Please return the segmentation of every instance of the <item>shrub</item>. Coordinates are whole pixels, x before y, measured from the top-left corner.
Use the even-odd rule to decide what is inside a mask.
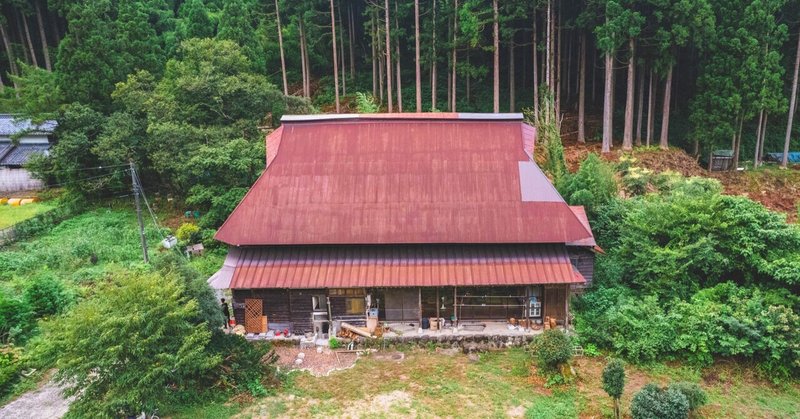
[[[26,301],[7,294],[4,290],[0,289],[0,342],[5,343],[22,341],[27,337],[32,326],[33,319],[31,314],[31,310]]]
[[[689,411],[689,402],[684,394],[673,388],[663,389],[654,384],[647,384],[638,392],[634,396],[631,405],[631,412],[634,419],[684,419],[688,417]]]
[[[591,214],[595,213],[599,207],[609,202],[617,193],[617,185],[613,168],[595,154],[591,152],[581,164],[579,170],[574,174],[565,176],[558,184],[558,189],[567,201],[573,205],[584,205]]]
[[[21,366],[19,360],[18,351],[13,347],[5,347],[0,352],[0,395],[3,395],[7,393],[12,385],[18,380]]]
[[[620,417],[619,400],[623,393],[625,384],[625,374],[624,365],[622,361],[618,359],[612,359],[603,370],[602,377],[603,390],[614,400],[614,411],[616,419]]]
[[[191,223],[184,223],[176,230],[176,237],[183,242],[195,242],[199,236],[200,231],[200,227],[195,224]]]
[[[70,407],[71,414],[84,417],[110,416],[115,417],[139,411],[143,408],[163,407],[185,390],[201,388],[204,378],[222,363],[222,357],[207,350],[211,335],[206,325],[192,323],[198,316],[198,302],[185,296],[185,288],[175,274],[148,273],[138,274],[117,274],[111,282],[99,286],[94,296],[80,303],[65,316],[56,318],[46,325],[46,347],[43,354],[47,359],[55,360],[56,379],[66,386],[65,394],[77,397]]]
[[[667,389],[673,389],[683,394],[686,398],[689,404],[689,410],[695,410],[707,403],[707,395],[696,383],[678,382],[669,385]]]
[[[543,370],[551,372],[556,371],[559,365],[566,363],[573,357],[573,347],[569,338],[560,329],[551,329],[536,337],[531,344],[530,348],[534,355],[538,366]]]
[[[330,349],[337,349],[341,347],[341,343],[337,338],[333,337],[332,337],[330,338],[329,339],[329,345]]]
[[[367,93],[360,92],[356,92],[356,108],[358,113],[375,113],[379,112],[379,107],[375,99],[371,94]]]
[[[31,278],[29,284],[24,292],[24,299],[32,310],[32,314],[37,317],[41,317],[53,315],[63,312],[66,308],[70,307],[75,300],[74,294],[64,286],[63,282],[56,277],[52,272],[43,272]]]

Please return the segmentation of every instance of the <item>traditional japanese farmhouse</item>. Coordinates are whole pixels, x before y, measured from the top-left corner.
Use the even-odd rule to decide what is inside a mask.
[[[297,333],[311,331],[330,320],[363,319],[368,312],[387,322],[424,325],[428,317],[457,321],[556,318],[561,325],[567,318],[569,295],[591,281],[596,244],[583,207],[569,207],[533,160],[536,129],[524,123],[521,114],[477,114],[436,113],[430,114],[386,114],[283,116],[281,127],[266,137],[266,169],[217,233],[216,239],[230,246],[223,268],[208,281],[216,288],[231,288],[236,320],[254,331],[262,316]]]
[[[56,126],[56,121],[46,121],[40,124],[35,124],[25,119],[17,119],[14,115],[0,114],[0,193],[40,189],[43,185],[41,181],[32,177],[24,167],[31,157],[37,154],[45,154],[49,151],[54,130]]]

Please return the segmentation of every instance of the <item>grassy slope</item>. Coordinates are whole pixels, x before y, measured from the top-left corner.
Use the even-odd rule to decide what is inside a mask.
[[[103,277],[110,267],[133,268],[141,263],[141,252],[135,213],[127,208],[94,209],[65,221],[43,236],[18,243],[0,252],[0,281],[24,281],[41,271],[50,269],[63,279],[76,285],[89,284]],[[192,263],[206,273],[221,265],[222,253],[212,251],[208,257],[195,258]],[[151,256],[164,251],[159,244],[160,238],[155,230],[149,224],[146,229]],[[97,259],[93,263],[93,255]]]
[[[541,379],[531,373],[527,354],[521,348],[506,351],[482,354],[478,362],[470,362],[465,355],[444,355],[422,350],[408,352],[405,360],[400,362],[367,358],[359,360],[354,368],[335,373],[328,377],[316,378],[306,373],[291,374],[284,385],[275,395],[241,406],[234,403],[219,403],[194,407],[175,416],[211,418],[236,417],[372,417],[504,417],[523,416],[532,418],[610,417],[612,402],[601,388],[601,373],[605,361],[600,358],[584,358],[575,360],[574,365],[579,378],[574,385],[553,389],[543,388]],[[739,417],[790,418],[800,416],[800,390],[798,386],[775,387],[757,379],[741,367],[721,365],[702,371],[676,366],[663,366],[647,369],[628,367],[628,383],[622,401],[623,411],[628,412],[632,395],[647,382],[691,381],[699,383],[709,394],[710,403],[698,412],[698,417]]]
[[[0,205],[0,229],[6,228],[10,226],[33,217],[50,209],[55,208],[53,204],[46,202],[39,202],[15,207],[7,205]]]

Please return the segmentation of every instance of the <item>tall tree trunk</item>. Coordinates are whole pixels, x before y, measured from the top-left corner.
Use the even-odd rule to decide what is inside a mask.
[[[598,85],[597,81],[596,72],[598,66],[597,63],[598,62],[597,55],[598,48],[595,45],[595,48],[592,48],[591,69],[592,69],[591,80],[592,85],[591,90],[591,102],[593,106],[596,104],[596,100],[597,86]]]
[[[578,108],[578,142],[585,143],[585,100],[586,58],[586,42],[587,38],[585,32],[582,32],[580,39],[580,58],[579,56],[580,63],[579,67]]]
[[[377,39],[378,40],[376,48],[377,53],[379,57],[378,60],[378,69],[379,93],[380,103],[383,104],[384,100],[385,91],[384,86],[385,79],[384,74],[385,68],[384,53],[382,35],[378,29],[376,29]],[[380,19],[378,18],[376,13],[376,24],[380,24]]]
[[[371,29],[370,33],[372,40],[371,44],[372,64],[372,80],[373,84],[372,93],[373,98],[374,98],[379,96],[378,89],[378,69],[377,46],[376,23],[374,13],[371,13],[370,17],[371,19]]]
[[[36,14],[38,27],[42,48],[45,63],[45,67],[48,71],[52,71],[51,62],[50,58],[48,45],[46,36],[44,28],[43,19],[39,2],[39,0],[35,0],[33,1],[35,8]]]
[[[341,68],[342,95],[346,97],[347,93],[346,83],[347,75],[345,54],[343,29],[344,23],[344,17],[341,12],[341,5],[337,3],[337,9],[339,17],[339,39],[340,45],[339,51],[341,56],[340,60]]]
[[[0,23],[0,36],[2,36],[3,45],[6,51],[9,64],[10,70],[13,75],[18,75],[19,73],[16,64],[16,62],[8,33],[5,24]],[[18,85],[14,78],[11,78],[14,89],[18,91]]]
[[[401,60],[399,44],[399,38],[396,38],[395,41],[395,56],[396,72],[396,76],[397,98],[398,110],[401,114],[403,112],[402,95],[401,67],[400,62]],[[396,33],[399,33],[398,14],[399,14],[397,2],[395,2],[395,23]]]
[[[781,164],[781,168],[786,168],[788,163],[788,154],[790,147],[790,143],[792,130],[793,118],[796,111],[798,83],[798,78],[800,67],[800,36],[798,36],[798,40],[792,86],[787,125],[784,147]]]
[[[555,7],[552,12],[558,16],[557,20],[554,19],[554,23],[557,22],[557,31],[554,35],[556,42],[553,49],[555,55],[554,66],[554,79],[555,87],[554,85],[555,99],[555,116],[557,123],[561,116],[560,110],[561,102],[561,82],[562,78],[561,74],[563,66],[561,62],[562,58],[562,11]],[[560,5],[563,3],[556,3]]]
[[[20,11],[20,16],[22,21],[25,35],[25,39],[28,47],[33,64],[35,67],[39,67],[38,61],[35,49],[34,50],[32,39],[30,32],[28,23],[27,16]]]
[[[514,38],[512,35],[509,45],[509,112],[515,112],[515,78],[514,45]]]
[[[309,78],[308,75],[309,69],[307,68],[306,55],[306,47],[304,27],[302,20],[299,20],[298,23],[300,39],[301,67],[302,84],[303,94],[305,98],[310,98],[310,89],[308,85]]]
[[[645,79],[643,71],[641,71],[638,77],[638,94],[637,113],[637,117],[635,139],[635,146],[642,146],[643,111],[644,99],[644,87],[645,89],[644,81]],[[642,66],[640,70],[644,70]]]
[[[335,105],[336,113],[340,113],[339,85],[338,68],[339,64],[338,61],[337,46],[336,23],[334,3],[333,0],[330,0],[331,32],[332,40],[331,42],[333,58],[332,62],[334,77],[335,99]]]
[[[51,13],[47,13],[49,20],[50,24],[51,32],[55,45],[59,45],[61,38],[61,33],[59,29],[59,19],[55,13],[49,12]],[[47,8],[44,9],[47,10]]]
[[[613,88],[612,84],[613,72],[613,56],[611,52],[605,52],[605,84],[604,95],[603,124],[602,153],[609,153],[612,145],[613,102]]]
[[[391,54],[390,31],[390,24],[389,5],[388,0],[384,0],[385,34],[386,69],[387,81],[387,90],[388,112],[393,113],[392,86],[392,75]]]
[[[275,0],[276,19],[280,53],[281,69],[283,87],[284,95],[288,95],[288,87],[286,70],[285,57],[283,45],[282,32],[280,17],[279,5],[278,0]]]
[[[436,15],[436,0],[433,0],[433,14],[432,37],[432,46],[431,69],[431,111],[435,111],[436,107],[437,83],[437,66],[436,43],[436,24],[437,20]]]
[[[759,110],[759,117],[756,132],[755,150],[754,151],[753,167],[754,169],[758,167],[759,155],[761,136],[762,124],[764,116],[764,109]]]
[[[419,0],[414,0],[415,26],[415,98],[416,112],[418,113],[422,111],[421,84],[421,75],[420,52],[420,35],[419,12]]]
[[[457,50],[458,28],[458,0],[454,0],[453,36],[452,60],[451,91],[451,111],[456,113],[457,107],[457,93],[456,89],[457,85]]]
[[[670,66],[667,73],[667,77],[665,83],[665,91],[663,105],[662,118],[660,142],[659,147],[665,150],[669,147],[668,140],[669,121],[670,111],[670,105],[673,71],[673,66]]]
[[[626,97],[625,116],[624,125],[623,144],[622,146],[623,150],[631,150],[633,142],[633,123],[634,101],[635,71],[635,43],[633,38],[629,38],[629,45],[630,53],[629,53],[628,68]]]
[[[538,62],[537,28],[537,19],[536,10],[534,7],[533,14],[533,33],[532,37],[533,63],[532,65],[533,69],[533,92],[534,114],[536,118],[538,118],[539,112],[539,85]]]
[[[545,31],[546,29],[545,66],[545,83],[550,93],[552,93],[552,82],[551,84],[552,72],[552,32],[551,28],[552,26],[552,8],[551,4],[552,0],[548,0],[546,13],[547,15],[546,26]],[[550,113],[546,113],[547,116]]]
[[[499,17],[497,0],[492,0],[493,14],[493,113],[499,113]]]
[[[23,32],[22,28],[22,24],[20,21],[20,14],[16,10],[12,10],[15,22],[14,27],[17,33],[17,38],[18,38],[23,51],[24,59],[27,64],[32,64],[32,60],[29,48],[25,45],[27,44]]]
[[[349,41],[350,75],[352,81],[355,77],[355,61],[354,46],[355,42],[354,27],[354,23],[352,2],[348,2],[348,12],[349,22],[348,29]]]
[[[654,129],[654,110],[656,101],[654,87],[654,72],[651,66],[649,73],[648,103],[647,121],[646,136],[646,146],[650,146],[653,139]]]
[[[567,55],[566,62],[566,100],[568,103],[571,97],[572,79],[572,57],[574,53],[573,48],[573,37],[571,31],[566,38],[569,40],[567,43],[566,57]]]
[[[742,133],[742,128],[744,119],[744,115],[740,115],[738,121],[738,130],[734,134],[733,160],[733,162],[729,169],[734,172],[738,170],[738,165],[740,158],[741,141]]]
[[[760,146],[758,156],[759,154],[759,163],[760,165],[763,161],[764,149],[765,137],[767,132],[768,112],[765,112],[764,116],[763,127],[761,131],[761,135]]]

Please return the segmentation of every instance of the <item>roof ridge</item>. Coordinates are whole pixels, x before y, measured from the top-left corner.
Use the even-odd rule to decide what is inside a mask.
[[[281,116],[281,123],[310,122],[340,121],[351,120],[393,120],[397,121],[408,120],[440,120],[444,121],[461,120],[490,121],[523,121],[523,113],[459,113],[453,112],[439,113],[429,112],[427,113],[378,113],[360,114],[356,113],[338,114],[285,115]]]

